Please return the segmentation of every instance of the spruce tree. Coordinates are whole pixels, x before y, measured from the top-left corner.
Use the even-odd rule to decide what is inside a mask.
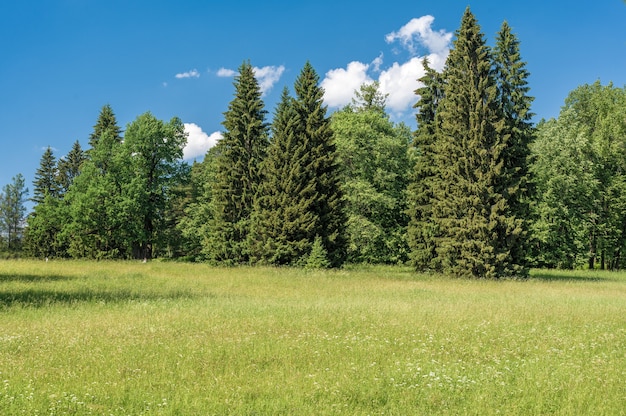
[[[64,222],[61,216],[62,211],[61,188],[59,180],[57,164],[51,148],[48,147],[41,158],[40,167],[36,170],[32,200],[35,204],[34,208],[27,218],[28,226],[25,233],[25,247],[29,254],[39,257],[53,257],[61,254],[62,249],[57,242],[57,236]]]
[[[58,177],[59,191],[62,195],[66,193],[76,177],[79,175],[81,167],[86,158],[85,152],[82,149],[78,140],[77,140],[68,154],[59,160],[57,165],[58,171]]]
[[[253,218],[253,225],[250,235],[251,260],[264,264],[285,265],[295,265],[311,251],[312,236],[318,218],[312,210],[315,190],[315,179],[308,174],[311,168],[312,158],[299,132],[300,119],[294,107],[294,101],[285,87],[275,113],[272,128],[272,139],[267,150],[267,156],[263,163],[263,181],[255,206]]]
[[[48,147],[42,156],[39,167],[36,171],[33,183],[33,196],[31,200],[36,204],[42,203],[47,195],[54,198],[57,198],[59,194],[59,186],[57,180],[57,166],[56,159],[50,147]]]
[[[320,237],[329,257],[330,265],[337,268],[344,262],[346,254],[346,245],[345,230],[346,218],[344,208],[345,203],[341,189],[338,163],[335,144],[329,118],[326,117],[326,108],[323,104],[323,89],[318,85],[319,77],[310,63],[307,62],[295,82],[296,97],[294,105],[300,121],[298,129],[299,140],[304,144],[306,151],[312,159],[308,174],[315,184],[314,198],[311,202],[312,212],[318,218],[310,239],[312,245],[316,235]]]
[[[407,232],[412,264],[419,270],[424,271],[437,268],[436,261],[435,237],[438,229],[432,219],[432,209],[431,205],[433,196],[432,183],[436,175],[436,167],[433,154],[437,131],[436,126],[436,116],[439,103],[443,96],[443,76],[430,67],[428,59],[424,59],[423,63],[426,74],[418,80],[423,84],[415,92],[420,98],[413,108],[417,109],[416,120],[418,126],[414,136],[414,167],[410,177],[411,182],[408,189],[408,214],[410,218]]]
[[[534,129],[531,122],[531,104],[534,99],[528,95],[529,89],[527,79],[529,74],[521,58],[518,38],[511,31],[510,27],[505,20],[497,36],[494,52],[494,62],[496,82],[498,87],[498,100],[505,122],[504,134],[510,135],[503,156],[505,160],[503,179],[501,186],[501,191],[508,200],[511,214],[515,216],[520,223],[522,230],[520,237],[512,240],[505,240],[500,243],[509,246],[514,263],[524,265],[527,249],[526,239],[528,229],[530,192],[529,187],[529,167],[530,144],[534,138]],[[519,271],[519,275],[527,275],[527,269],[523,266]]]
[[[458,276],[496,278],[513,274],[518,270],[512,259],[509,245],[502,245],[503,241],[519,238],[522,231],[519,222],[511,213],[505,196],[502,191],[502,176],[505,170],[505,158],[509,137],[498,101],[498,91],[492,68],[491,55],[475,17],[467,7],[444,70],[445,83],[444,95],[439,104],[435,118],[437,134],[434,150],[434,161],[437,171],[431,187],[433,193],[432,218],[438,231],[435,240],[438,263],[442,271]]]
[[[113,140],[121,142],[122,138],[121,133],[121,129],[117,123],[116,117],[110,105],[106,103],[101,110],[97,122],[94,126],[94,130],[89,137],[89,144],[91,148],[95,148],[102,135],[107,131],[111,134]]]
[[[261,181],[260,164],[264,158],[268,141],[268,126],[265,121],[266,114],[259,84],[255,77],[253,68],[249,62],[244,62],[240,67],[234,83],[235,89],[235,96],[224,115],[223,125],[225,129],[223,137],[217,144],[216,177],[213,183],[212,200],[213,212],[209,234],[204,250],[210,259],[216,262],[233,263],[245,263],[249,259],[247,244],[251,214],[255,197]]]

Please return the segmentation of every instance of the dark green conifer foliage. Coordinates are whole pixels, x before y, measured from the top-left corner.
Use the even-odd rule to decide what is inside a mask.
[[[76,177],[79,175],[82,164],[86,160],[86,156],[80,145],[79,141],[76,141],[71,150],[67,155],[59,160],[57,165],[58,169],[58,177],[59,191],[62,195],[66,193]]]
[[[312,209],[315,195],[315,179],[310,174],[312,159],[305,142],[299,134],[300,119],[294,107],[294,101],[285,88],[276,110],[272,127],[272,137],[263,166],[264,178],[259,196],[256,200],[250,237],[251,260],[262,264],[291,265],[298,263],[310,250],[312,235],[318,218]]]
[[[33,182],[33,196],[31,200],[36,204],[42,203],[47,195],[56,198],[59,196],[59,188],[57,180],[57,164],[56,159],[50,147],[48,147],[45,151],[41,158],[40,165],[35,174],[35,178]]]
[[[530,144],[534,138],[534,129],[531,122],[531,104],[534,99],[528,95],[530,89],[527,80],[529,73],[521,59],[519,41],[505,20],[497,36],[494,57],[495,75],[498,88],[498,99],[505,122],[505,129],[504,134],[509,134],[509,139],[503,155],[505,161],[503,179],[501,190],[508,202],[511,214],[517,218],[523,230],[519,237],[509,242],[513,262],[519,265],[524,265],[527,249],[526,245],[529,215],[529,167]],[[527,269],[521,268],[518,274],[527,275]],[[506,245],[507,241],[501,243]]]
[[[316,235],[320,237],[327,252],[331,266],[338,267],[344,262],[346,254],[346,242],[345,233],[346,215],[344,209],[345,204],[340,184],[340,178],[335,145],[329,118],[325,117],[327,108],[323,104],[323,89],[318,85],[319,77],[308,61],[303,68],[295,83],[296,98],[294,105],[300,121],[298,135],[312,161],[306,174],[315,182],[314,196],[311,203],[312,213],[318,218],[310,237],[310,241],[312,245]]]
[[[58,181],[59,177],[56,160],[50,147],[48,147],[41,158],[40,166],[37,170],[35,175],[33,196],[32,200],[35,204],[34,208],[27,218],[28,226],[25,233],[25,248],[28,253],[37,257],[54,257],[60,254],[61,248],[57,242],[57,236],[61,229],[63,223],[62,212],[61,187]]]
[[[435,238],[437,231],[436,225],[432,220],[432,211],[431,204],[433,196],[432,183],[436,175],[436,166],[434,162],[433,148],[436,140],[436,126],[435,122],[438,105],[443,96],[444,85],[442,75],[430,67],[427,59],[424,60],[425,75],[418,80],[424,85],[414,92],[419,96],[419,100],[413,107],[417,109],[416,120],[418,126],[414,136],[414,168],[410,178],[411,182],[408,189],[409,214],[410,220],[408,228],[408,240],[411,251],[411,261],[417,269],[423,271],[436,268],[436,261]]]
[[[237,264],[247,262],[249,257],[247,243],[253,203],[261,181],[260,164],[264,158],[268,142],[268,126],[265,121],[266,112],[261,97],[260,87],[255,77],[253,68],[249,62],[244,62],[239,69],[239,73],[235,80],[235,97],[230,103],[223,122],[225,129],[224,136],[217,145],[216,176],[212,193],[213,212],[210,229],[210,235],[204,248],[211,261]]]
[[[98,118],[97,123],[93,126],[94,130],[89,137],[89,144],[91,148],[95,148],[102,135],[107,131],[111,134],[113,140],[121,142],[122,138],[121,133],[121,129],[117,123],[116,117],[110,105],[106,103],[102,108]]]
[[[505,171],[505,153],[509,138],[498,102],[498,92],[492,68],[492,60],[479,26],[472,12],[467,8],[444,71],[445,82],[444,95],[437,109],[436,121],[437,137],[434,149],[434,158],[437,174],[431,188],[433,193],[432,218],[437,228],[436,249],[439,266],[443,272],[462,277],[498,278],[516,273],[518,268],[512,261],[509,244],[502,244],[520,237],[522,231],[519,222],[512,216],[502,189],[502,177]]]

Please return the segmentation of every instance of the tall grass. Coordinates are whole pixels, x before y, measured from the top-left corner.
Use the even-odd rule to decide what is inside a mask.
[[[626,275],[613,273],[535,271],[528,281],[474,281],[419,275],[407,269],[377,267],[338,271],[310,271],[270,268],[214,268],[197,264],[157,263],[0,261],[0,414],[54,415],[347,414],[562,414],[626,415]]]

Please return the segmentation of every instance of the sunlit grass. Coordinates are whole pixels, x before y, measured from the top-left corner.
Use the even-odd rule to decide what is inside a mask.
[[[626,273],[535,271],[528,281],[473,281],[418,275],[409,269],[378,267],[310,272],[292,269],[260,268],[214,268],[197,264],[156,263],[0,261],[0,414],[114,414],[364,414],[585,414],[604,415],[626,414]]]

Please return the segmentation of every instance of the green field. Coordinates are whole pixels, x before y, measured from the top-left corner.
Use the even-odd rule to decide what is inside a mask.
[[[626,415],[626,273],[534,271],[528,281],[473,281],[418,275],[409,269],[377,267],[315,272],[273,268],[214,268],[200,264],[108,262],[1,261],[0,272],[0,415],[71,415],[348,414],[366,415],[463,414],[503,414]]]

